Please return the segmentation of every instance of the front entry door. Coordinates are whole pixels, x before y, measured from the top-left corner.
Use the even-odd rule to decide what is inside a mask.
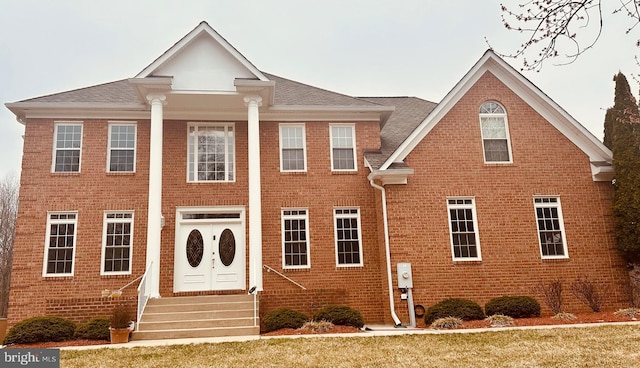
[[[198,221],[189,223],[181,223],[176,246],[176,270],[174,286],[174,291],[178,292],[193,291],[233,290],[245,290],[245,240],[242,222],[216,222]]]

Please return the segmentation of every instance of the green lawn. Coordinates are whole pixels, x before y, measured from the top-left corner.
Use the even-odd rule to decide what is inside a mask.
[[[556,329],[499,331],[465,334],[412,335],[385,337],[333,337],[329,338],[265,339],[247,342],[135,348],[107,349],[61,352],[62,367],[291,367],[631,367],[640,367],[640,325],[626,325],[583,328],[560,328]]]

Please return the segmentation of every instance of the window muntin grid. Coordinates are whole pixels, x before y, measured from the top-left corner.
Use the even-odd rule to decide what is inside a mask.
[[[330,125],[330,131],[332,170],[335,171],[355,171],[357,170],[355,158],[355,127],[352,125]]]
[[[235,135],[233,122],[223,124],[190,125],[188,129],[188,144],[187,181],[192,182],[231,182],[235,180],[234,170],[235,166]]]
[[[102,272],[104,274],[131,274],[131,269],[133,230],[133,212],[106,212],[104,218],[104,222]]]
[[[136,133],[137,128],[135,124],[122,124],[114,123],[109,125],[109,157],[108,172],[135,172]]]
[[[480,260],[481,258],[479,237],[477,227],[477,221],[475,211],[475,204],[473,198],[448,198],[447,203],[450,231],[450,236],[452,251],[452,256],[454,260]]]
[[[53,172],[80,172],[80,166],[82,139],[82,124],[64,123],[57,123],[55,126],[54,153],[53,166]]]
[[[568,258],[562,213],[559,197],[535,197],[534,200],[537,227],[541,254],[543,258]]]
[[[492,101],[484,102],[479,111],[484,159],[486,163],[512,163],[511,151],[506,112],[502,106],[496,102]]]
[[[334,210],[335,237],[336,241],[336,261],[338,266],[363,266],[362,255],[360,220],[359,209],[355,208],[338,208]]]
[[[302,172],[306,171],[306,147],[305,126],[298,124],[280,124],[280,145],[281,149],[280,153],[281,161],[281,171],[285,171]]]
[[[306,268],[310,267],[309,253],[308,224],[308,213],[306,209],[282,209],[282,230],[283,252],[283,268]]]
[[[74,271],[74,263],[76,235],[77,221],[77,213],[51,213],[48,215],[47,228],[47,238],[45,248],[45,256],[43,276],[72,276]]]

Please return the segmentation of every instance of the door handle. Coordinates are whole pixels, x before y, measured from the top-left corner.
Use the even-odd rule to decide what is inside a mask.
[[[212,269],[215,268],[215,252],[212,252]]]

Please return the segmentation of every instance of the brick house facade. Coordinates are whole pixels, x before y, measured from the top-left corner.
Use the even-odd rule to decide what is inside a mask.
[[[611,213],[611,152],[546,95],[489,50],[439,104],[410,97],[358,98],[327,91],[259,71],[204,21],[134,78],[7,104],[25,126],[20,198],[8,319],[11,324],[31,316],[55,314],[81,321],[104,314],[113,302],[100,292],[124,287],[124,298],[135,303],[137,278],[145,273],[152,297],[210,294],[246,293],[253,287],[260,296],[260,313],[286,306],[310,313],[327,304],[347,304],[360,310],[368,323],[408,323],[407,303],[397,285],[397,263],[411,263],[414,303],[428,306],[448,297],[466,297],[482,304],[501,295],[534,295],[534,287],[558,278],[568,283],[585,275],[606,291],[605,307],[614,308],[626,303],[624,263],[615,251]],[[566,304],[569,311],[587,310],[567,292]]]

